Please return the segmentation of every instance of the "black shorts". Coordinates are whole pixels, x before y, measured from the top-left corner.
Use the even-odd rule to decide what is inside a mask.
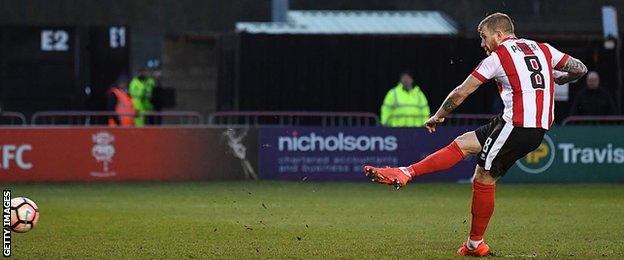
[[[527,128],[515,127],[508,123],[499,115],[491,120],[489,124],[479,127],[475,132],[477,137],[482,147],[477,159],[477,164],[484,168],[494,177],[502,177],[507,171],[517,160],[522,158],[534,150],[541,144],[546,130],[539,128]]]

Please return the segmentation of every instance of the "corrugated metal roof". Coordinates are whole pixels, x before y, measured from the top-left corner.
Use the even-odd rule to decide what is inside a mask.
[[[287,22],[283,23],[267,22],[240,22],[236,23],[236,30],[239,32],[256,33],[279,34],[456,34],[458,30],[455,25],[455,22],[441,12],[437,11],[346,11],[332,10],[330,11],[288,11],[287,16]]]

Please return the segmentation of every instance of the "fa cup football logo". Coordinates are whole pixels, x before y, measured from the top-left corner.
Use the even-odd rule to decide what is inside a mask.
[[[258,177],[249,161],[246,157],[246,151],[247,149],[243,143],[243,140],[247,134],[247,130],[245,129],[237,133],[237,131],[233,129],[227,129],[223,134],[231,151],[236,158],[240,159],[242,169],[246,179],[253,179],[257,181]]]
[[[95,144],[90,152],[97,162],[103,162],[103,167],[102,172],[91,172],[91,175],[97,177],[108,177],[113,176],[117,173],[110,171],[109,166],[112,162],[112,159],[115,153],[115,149],[112,143],[114,140],[114,136],[107,132],[99,132],[99,133],[92,135],[92,140]]]

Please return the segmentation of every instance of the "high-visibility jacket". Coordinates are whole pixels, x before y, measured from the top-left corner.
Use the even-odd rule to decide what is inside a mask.
[[[426,96],[424,95],[419,86],[415,85],[410,91],[406,91],[400,82],[397,86],[388,91],[385,97],[381,110],[381,124],[386,126],[395,127],[419,127],[424,125],[430,114],[430,110]]]
[[[131,80],[129,87],[129,91],[132,98],[133,104],[136,111],[140,113],[135,118],[135,126],[141,126],[145,125],[145,116],[140,114],[142,112],[148,112],[153,110],[153,106],[151,102],[154,87],[156,83],[155,79],[151,77],[147,77],[143,80],[136,77]]]
[[[133,103],[137,111],[151,111],[153,108],[151,101],[153,90],[155,83],[155,79],[148,77],[142,80],[136,77],[131,80],[129,87],[129,92],[133,100]]]
[[[134,116],[133,116],[136,112],[133,105],[132,99],[127,92],[117,87],[113,87],[110,91],[115,95],[117,102],[115,108],[115,113],[120,114],[119,118],[120,124],[122,126],[134,126]],[[109,126],[118,126],[113,118],[109,118],[108,122]]]

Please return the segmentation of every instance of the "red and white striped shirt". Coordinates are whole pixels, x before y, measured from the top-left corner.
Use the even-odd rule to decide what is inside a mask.
[[[546,43],[540,43],[526,39],[519,39],[511,37],[504,40],[491,55],[483,60],[471,74],[484,83],[493,78],[495,79],[499,93],[504,104],[503,120],[516,127],[549,129],[553,121],[554,107],[554,90],[553,69],[561,68],[567,62],[569,55],[563,53]]]

